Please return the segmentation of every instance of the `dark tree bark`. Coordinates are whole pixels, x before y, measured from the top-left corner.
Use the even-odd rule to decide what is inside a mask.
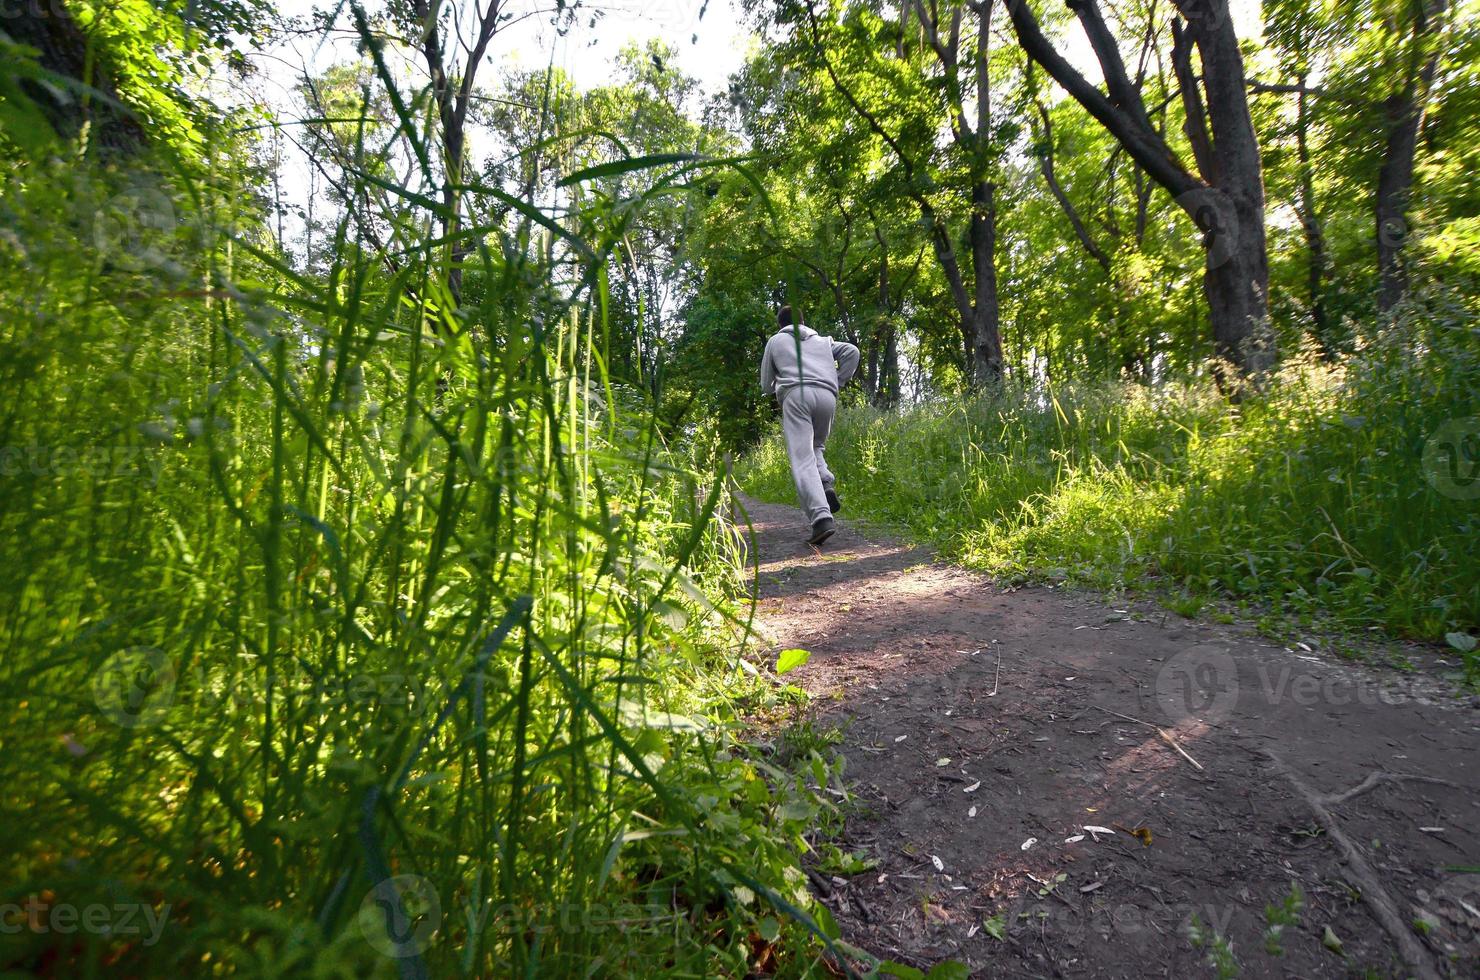
[[[1001,378],[1003,371],[1003,358],[1000,331],[1000,311],[995,264],[996,234],[995,188],[992,182],[980,179],[973,187],[973,206],[970,235],[975,283],[975,296],[971,308],[971,327],[969,332],[971,347],[969,363],[974,386],[983,387]]]
[[[1248,108],[1243,62],[1225,0],[1173,0],[1182,18],[1174,21],[1174,51],[1196,168],[1195,173],[1171,149],[1152,124],[1138,87],[1130,80],[1115,39],[1093,0],[1070,0],[1069,5],[1080,20],[1105,77],[1105,92],[1088,82],[1047,40],[1026,0],[1012,0],[1007,7],[1023,49],[1111,133],[1149,177],[1168,191],[1203,232],[1204,289],[1216,354],[1234,365],[1243,379],[1259,377],[1273,365],[1274,349],[1267,304],[1268,272],[1264,216],[1264,193],[1260,152]],[[1192,61],[1195,52],[1201,64],[1200,78]],[[1239,381],[1220,377],[1229,387],[1238,388]]]
[[[1306,76],[1302,73],[1299,78],[1300,89],[1297,95],[1296,136],[1297,153],[1300,169],[1299,192],[1300,197],[1299,212],[1308,253],[1307,302],[1311,318],[1313,334],[1321,348],[1323,357],[1328,361],[1335,361],[1336,353],[1325,303],[1325,277],[1328,263],[1323,225],[1314,189],[1313,168],[1309,146],[1309,97],[1305,90]]]
[[[995,259],[997,235],[995,185],[988,175],[987,144],[990,128],[991,84],[988,60],[993,0],[984,0],[973,8],[979,22],[975,58],[977,118],[974,131],[966,127],[963,119],[957,139],[972,160],[974,179],[970,232],[975,282],[972,337],[973,348],[970,362],[975,386],[981,387],[1000,379],[1003,373],[1003,358],[1000,331],[1000,316]]]
[[[37,49],[40,68],[94,89],[101,97],[86,98],[80,91],[66,91],[25,80],[20,84],[58,134],[65,139],[75,139],[89,122],[89,140],[105,157],[120,158],[136,155],[147,143],[143,127],[118,101],[115,86],[105,64],[89,63],[89,39],[64,5],[33,0],[0,0],[0,28],[18,43]]]
[[[1385,98],[1383,108],[1387,128],[1384,153],[1378,176],[1375,200],[1375,223],[1379,279],[1378,306],[1381,313],[1391,311],[1407,294],[1408,282],[1402,255],[1408,232],[1407,217],[1413,182],[1418,139],[1439,62],[1439,53],[1436,41],[1442,29],[1448,0],[1422,0],[1416,4],[1413,42],[1413,59],[1402,89]]]
[[[883,362],[877,395],[879,408],[892,408],[898,405],[901,397],[901,385],[898,350],[898,329],[891,319],[886,329]]]

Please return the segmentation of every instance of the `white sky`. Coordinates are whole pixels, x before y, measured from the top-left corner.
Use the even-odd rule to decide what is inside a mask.
[[[677,67],[698,80],[708,94],[723,91],[730,75],[741,67],[754,39],[740,23],[737,0],[596,0],[564,37],[559,36],[540,18],[532,18],[502,31],[495,40],[481,73],[486,85],[505,65],[520,68],[542,67],[551,62],[568,72],[581,88],[594,87],[610,80],[614,56],[626,44],[660,37],[678,50]],[[287,93],[307,64],[319,72],[335,61],[354,56],[347,39],[318,49],[313,41],[300,40],[254,57],[269,89]],[[1231,0],[1233,18],[1240,38],[1257,37],[1261,29],[1260,0]],[[1065,38],[1066,55],[1094,81],[1100,76],[1078,24],[1071,24]],[[306,15],[313,6],[332,7],[338,0],[282,0],[277,9],[288,15]],[[593,28],[590,24],[592,9],[603,12]],[[347,7],[341,15],[341,24],[350,25]],[[509,8],[520,9],[519,0],[511,0]]]
[[[569,73],[581,88],[595,87],[610,80],[614,57],[625,44],[661,37],[678,50],[677,68],[698,79],[708,92],[723,91],[729,75],[741,67],[751,42],[747,31],[737,23],[738,7],[732,0],[691,0],[600,0],[592,9],[583,8],[575,25],[562,37],[547,24],[548,17],[531,18],[500,30],[480,71],[480,83],[492,84],[502,69],[543,67],[552,62]],[[344,38],[320,47],[317,40],[299,39],[253,56],[270,91],[289,92],[306,65],[315,72],[354,56],[348,33]],[[337,0],[285,0],[277,5],[280,12],[290,16],[306,16],[313,7],[332,8]],[[531,10],[534,0],[515,0],[507,5],[513,11]],[[344,28],[353,27],[347,6],[339,22]],[[602,12],[593,28],[590,23],[593,11]]]
[[[580,87],[592,87],[608,81],[613,57],[629,42],[645,43],[649,38],[661,38],[678,50],[677,68],[700,81],[708,93],[723,91],[730,75],[742,66],[752,42],[748,31],[737,22],[738,8],[731,0],[696,0],[609,0],[601,6],[609,12],[591,30],[587,17],[568,36],[555,42],[555,65],[568,71]],[[544,65],[549,57],[550,32],[545,31],[546,37],[510,38],[510,52],[513,61]]]

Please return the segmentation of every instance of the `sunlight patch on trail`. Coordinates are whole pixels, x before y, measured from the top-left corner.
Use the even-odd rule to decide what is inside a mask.
[[[894,547],[892,548],[880,548],[866,552],[839,554],[824,553],[820,556],[809,554],[792,556],[761,563],[758,571],[763,575],[774,573],[808,565],[833,563],[842,565],[861,560],[870,560],[908,553],[915,549],[907,547]],[[896,570],[886,574],[898,574]],[[881,576],[874,575],[868,578],[876,578]],[[853,581],[864,581],[857,579]]]

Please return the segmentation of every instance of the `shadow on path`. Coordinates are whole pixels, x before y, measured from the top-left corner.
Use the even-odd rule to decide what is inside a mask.
[[[978,976],[1190,977],[1215,975],[1189,931],[1195,921],[1229,941],[1244,976],[1344,977],[1370,968],[1383,977],[1404,969],[1402,943],[1375,917],[1372,893],[1310,805],[1264,754],[1273,751],[1307,787],[1327,794],[1362,785],[1375,772],[1437,780],[1384,780],[1330,807],[1337,829],[1355,846],[1404,923],[1429,922],[1416,947],[1434,976],[1480,976],[1480,853],[1473,828],[1480,816],[1480,711],[1424,679],[1275,647],[1244,628],[1191,622],[1149,605],[1115,605],[1103,596],[1044,588],[1006,589],[979,575],[931,559],[929,551],[859,534],[847,523],[819,550],[805,544],[805,525],[795,508],[746,501],[756,529],[752,562],[759,566],[759,620],[776,647],[805,647],[812,659],[789,677],[815,694],[818,715],[845,728],[843,751],[857,798],[842,842],[879,862],[869,873],[831,877],[825,900],[850,941],[878,955],[922,966],[950,958],[970,964]],[[1271,945],[1266,906],[1293,905],[1297,885],[1301,910]],[[1339,955],[1323,943],[1327,926],[1342,944]]]

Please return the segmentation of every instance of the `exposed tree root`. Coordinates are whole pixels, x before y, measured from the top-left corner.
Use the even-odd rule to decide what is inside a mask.
[[[1414,974],[1422,980],[1442,980],[1428,950],[1413,934],[1382,885],[1380,880],[1359,850],[1342,831],[1326,806],[1331,803],[1349,799],[1385,780],[1373,777],[1393,774],[1377,773],[1346,793],[1331,795],[1318,793],[1302,781],[1286,764],[1270,751],[1265,750],[1264,755],[1286,778],[1311,810],[1330,838],[1340,849],[1348,866],[1349,873],[1361,888],[1361,896],[1379,922],[1394,940],[1402,957]]]
[[[1371,774],[1355,787],[1341,793],[1324,795],[1320,800],[1327,805],[1334,805],[1346,802],[1368,791],[1385,782],[1419,781],[1452,787],[1456,787],[1455,783],[1441,778],[1405,773],[1392,773],[1384,771],[1378,771]]]

